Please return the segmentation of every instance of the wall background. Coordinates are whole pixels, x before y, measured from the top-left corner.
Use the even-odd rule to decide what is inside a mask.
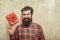
[[[14,12],[15,12],[18,17],[20,21],[21,22],[20,18],[21,20],[21,12],[20,11],[22,7],[23,9],[23,7],[28,5],[32,7],[33,7],[34,10],[33,21],[40,24],[40,26],[41,24],[45,35],[46,40],[60,40],[60,0],[0,0],[0,40],[9,40],[9,36],[8,31],[7,29],[9,24],[8,23],[6,19],[6,15],[13,11]]]

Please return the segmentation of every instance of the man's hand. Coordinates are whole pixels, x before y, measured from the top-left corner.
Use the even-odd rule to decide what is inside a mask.
[[[16,29],[17,25],[19,25],[19,23],[16,24],[12,26],[9,25],[8,30],[10,35],[14,34],[14,33]]]

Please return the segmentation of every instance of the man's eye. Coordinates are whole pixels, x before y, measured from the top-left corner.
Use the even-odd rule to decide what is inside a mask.
[[[28,13],[27,15],[29,15]]]

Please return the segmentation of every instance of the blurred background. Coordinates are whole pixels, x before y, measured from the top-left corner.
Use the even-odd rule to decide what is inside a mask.
[[[46,40],[60,40],[60,0],[0,0],[0,40],[9,40],[8,28],[8,24],[9,25],[7,20],[6,19],[6,15],[7,15],[11,12],[15,12],[17,16],[19,18],[20,24],[21,22],[21,9],[26,6],[30,6],[33,7],[34,11],[33,16],[33,22],[34,22],[38,23],[42,26],[43,30]]]

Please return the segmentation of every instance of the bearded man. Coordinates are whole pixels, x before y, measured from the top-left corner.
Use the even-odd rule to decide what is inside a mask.
[[[18,25],[17,24],[17,28],[16,26],[14,33],[13,31],[9,31],[10,36],[10,40],[45,40],[45,39],[42,28],[39,24],[32,22],[33,10],[33,8],[29,6],[24,7],[22,10],[21,8],[22,18],[22,24]],[[12,30],[11,28],[10,30]]]

